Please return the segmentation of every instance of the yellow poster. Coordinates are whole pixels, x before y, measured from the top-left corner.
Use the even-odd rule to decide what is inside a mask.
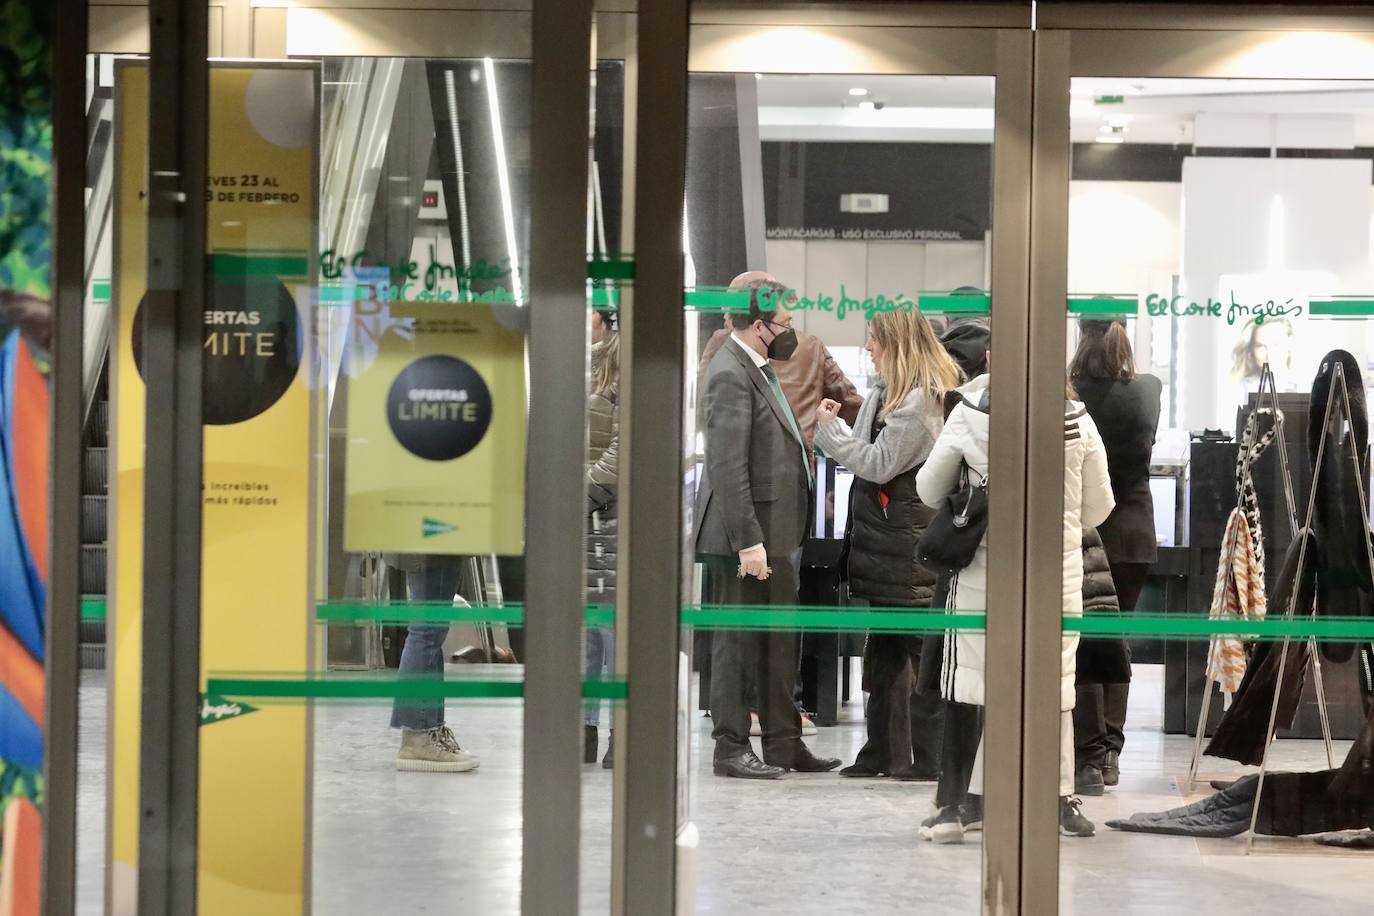
[[[524,488],[526,413],[523,334],[507,326],[516,315],[508,303],[434,301],[391,303],[392,328],[379,339],[373,352],[354,354],[358,371],[349,388],[346,476],[346,549],[351,552],[381,551],[422,554],[520,554],[523,550]]]
[[[303,672],[309,668],[311,623],[309,482],[314,356],[300,300],[313,283],[319,103],[318,64],[275,63],[211,65],[207,219],[202,576],[202,693],[207,672]],[[138,802],[145,392],[141,371],[141,312],[146,276],[148,72],[143,62],[121,62],[116,75],[115,313],[117,331],[112,355],[113,457],[112,624],[109,913],[131,916],[137,911]],[[198,911],[203,916],[302,914],[307,896],[309,718],[304,704],[251,707],[203,697],[200,763]]]

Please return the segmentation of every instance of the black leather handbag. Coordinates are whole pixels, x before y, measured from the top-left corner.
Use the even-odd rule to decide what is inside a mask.
[[[960,486],[954,494],[946,498],[927,527],[917,545],[917,560],[932,571],[940,573],[953,573],[963,569],[971,563],[987,529],[988,499],[986,478],[976,484],[970,482],[968,465],[963,463],[960,470]]]

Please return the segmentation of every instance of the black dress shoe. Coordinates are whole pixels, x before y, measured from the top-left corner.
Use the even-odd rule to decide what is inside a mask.
[[[764,764],[750,749],[735,756],[714,760],[713,771],[716,776],[750,779],[778,779],[786,772],[785,768]]]
[[[1105,786],[1101,769],[1093,764],[1083,764],[1077,768],[1074,779],[1075,793],[1084,796],[1102,796],[1105,792]]]
[[[583,760],[584,763],[593,763],[597,761],[598,739],[598,727],[594,725],[584,725]]]
[[[812,773],[827,772],[835,769],[841,765],[842,760],[838,758],[826,758],[816,757],[805,745],[798,741],[794,749],[787,753],[780,752],[770,753],[765,749],[765,760],[767,764],[802,773]]]
[[[888,775],[882,772],[874,770],[857,762],[840,770],[839,775],[843,777],[854,778],[876,778]]]
[[[913,765],[909,765],[889,774],[892,778],[900,781],[923,782],[932,782],[938,780],[938,773],[927,771],[923,769],[919,769]]]
[[[1107,786],[1114,786],[1118,785],[1120,772],[1119,767],[1119,756],[1117,752],[1113,751],[1108,751],[1105,756],[1104,764],[1101,769],[1104,783]]]

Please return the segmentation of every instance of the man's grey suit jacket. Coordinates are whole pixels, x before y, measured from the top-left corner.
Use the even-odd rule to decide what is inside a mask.
[[[770,557],[786,557],[803,543],[810,521],[811,492],[803,450],[787,419],[787,407],[778,401],[766,379],[739,343],[731,338],[713,358],[706,373],[704,397],[705,415],[705,472],[697,493],[695,507],[697,555],[732,556],[741,550],[762,543]]]

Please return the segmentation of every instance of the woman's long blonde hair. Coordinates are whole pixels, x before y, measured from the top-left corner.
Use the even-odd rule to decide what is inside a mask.
[[[938,339],[928,320],[914,309],[910,311],[894,311],[875,315],[869,324],[869,332],[882,351],[876,369],[886,388],[886,399],[878,417],[885,418],[899,407],[911,391],[918,389],[923,391],[928,401],[938,409],[946,392],[958,386],[961,380],[960,370]]]
[[[614,401],[618,395],[618,387],[620,367],[620,344],[618,331],[612,327],[608,327],[606,335],[601,342],[593,345],[591,363],[591,393],[605,396]]]

